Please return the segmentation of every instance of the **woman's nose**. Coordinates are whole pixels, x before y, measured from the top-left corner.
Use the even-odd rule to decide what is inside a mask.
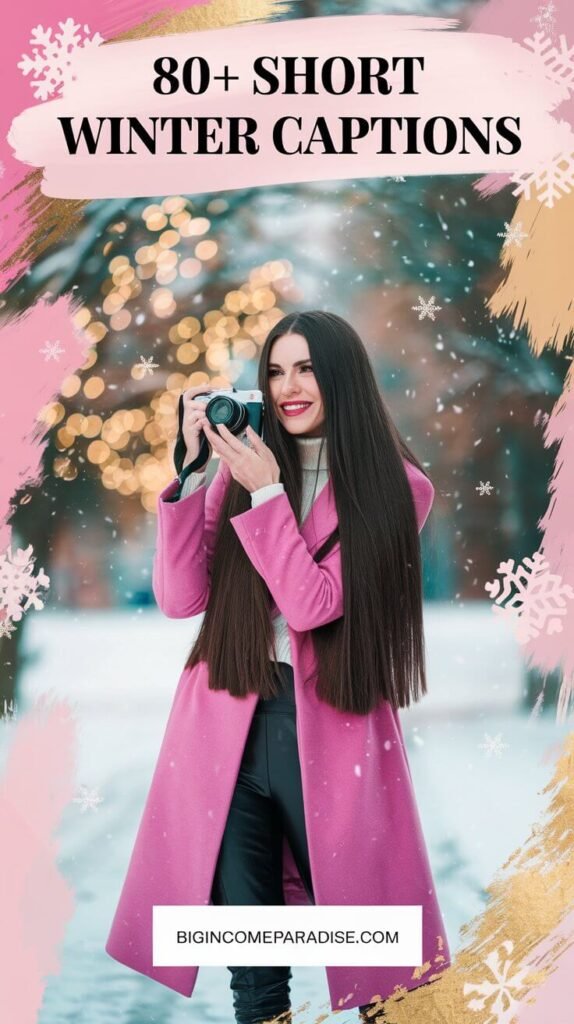
[[[282,393],[283,398],[289,398],[298,392],[297,383],[286,380],[283,386]]]

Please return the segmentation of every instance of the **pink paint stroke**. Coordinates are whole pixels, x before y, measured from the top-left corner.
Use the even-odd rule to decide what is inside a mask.
[[[546,969],[549,973],[545,980],[529,994],[528,1001],[522,1000],[515,1009],[515,1024],[538,1024],[542,1021],[547,1021],[553,1024],[572,1024],[572,974],[574,970],[574,909],[571,909],[560,923],[529,953],[528,964],[520,964],[520,967],[527,967],[534,972]]]
[[[6,523],[11,510],[10,501],[15,492],[26,486],[35,486],[39,482],[42,455],[46,444],[46,424],[38,422],[38,412],[45,405],[57,397],[64,379],[79,368],[85,361],[89,345],[87,338],[73,326],[71,318],[74,310],[68,295],[51,304],[41,300],[29,312],[0,326],[0,355],[2,364],[7,370],[0,375],[0,434],[2,441],[0,448],[0,552],[10,544],[10,530]],[[47,342],[59,341],[63,352],[58,359],[47,359],[41,351]]]
[[[479,194],[481,198],[486,199],[500,191],[509,184],[511,184],[511,176],[506,174],[489,174],[483,176],[473,183],[473,187]]]
[[[574,375],[570,374],[563,393],[555,404],[544,430],[544,443],[546,448],[555,443],[559,445],[549,486],[550,500],[546,512],[538,524],[545,533],[540,548],[549,563],[549,571],[562,577],[564,583],[574,586],[574,532],[572,528],[572,510],[574,506],[574,475],[571,468],[574,464]],[[567,600],[566,613],[561,620],[562,631],[551,634],[541,633],[526,644],[525,649],[528,662],[545,674],[561,667],[563,674],[563,681],[558,706],[558,720],[562,719],[566,710],[569,694],[574,692],[574,601]]]
[[[12,122],[9,139],[19,160],[44,169],[43,191],[46,195],[76,199],[198,193],[306,181],[407,174],[508,173],[529,169],[547,154],[549,160],[560,143],[557,123],[551,113],[564,95],[562,87],[542,73],[539,59],[526,49],[505,38],[453,32],[451,20],[374,14],[315,18],[305,22],[304,34],[299,21],[238,26],[169,37],[169,41],[152,38],[81,50],[63,97],[28,108]],[[345,56],[356,63],[373,55],[373,39],[384,39],[384,54],[424,56],[425,66],[415,77],[416,99],[402,93],[402,67],[394,75],[394,91],[388,96],[359,93],[360,81],[346,94],[331,94],[319,87],[315,96],[255,93],[254,61],[263,54],[308,56],[324,62],[336,51],[341,37],[345,38]],[[486,113],[493,118],[520,117],[522,144],[519,155],[493,146],[486,154],[478,146],[462,151],[459,144],[449,153],[405,152],[403,136],[390,155],[380,154],[380,116],[411,116],[414,109],[422,124],[439,114],[456,122],[467,115],[480,125]],[[138,117],[146,127],[153,115],[158,121],[220,116],[216,140],[219,147],[197,156],[197,123],[183,128],[183,152],[174,151],[169,130],[157,131],[156,152],[148,152],[141,143],[130,155],[125,134],[121,154],[108,152],[109,116]],[[212,69],[219,67],[222,53],[232,54],[231,71],[238,79],[228,92],[223,81],[213,78],[206,93],[191,97],[181,88],[166,96],[154,91],[156,59],[169,54],[183,67],[193,42],[195,55],[204,58]],[[59,117],[73,117],[74,130],[85,116],[97,130],[97,118],[104,116],[103,144],[91,155],[82,141],[76,154],[68,152]],[[254,118],[257,153],[229,152],[227,119]],[[356,138],[350,151],[341,154],[339,134],[343,117],[355,125],[358,116],[373,128]],[[317,141],[305,152],[317,118],[324,118],[333,132],[337,154],[325,152]],[[273,142],[278,119],[285,118],[284,153]],[[117,83],[123,75],[124,86],[118,94]],[[304,151],[292,158],[300,142]]]
[[[173,13],[201,4],[201,0],[137,0],[28,0],[3,20],[2,31],[2,59],[3,85],[1,93],[0,168],[1,185],[0,214],[2,229],[0,240],[0,262],[10,259],[12,254],[31,228],[26,207],[27,191],[9,194],[24,178],[29,170],[15,160],[6,139],[8,127],[14,117],[34,100],[29,78],[25,78],[17,65],[23,54],[31,52],[29,42],[32,29],[39,25],[56,28],[69,17],[81,25],[88,24],[92,34],[98,31],[106,40],[110,40],[157,14],[159,24]],[[0,290],[4,290],[25,271],[27,264],[13,262],[8,270],[0,276]]]
[[[56,835],[65,808],[72,800],[76,747],[76,728],[67,703],[56,700],[50,702],[44,694],[25,716],[18,719],[0,786],[0,900],[2,919],[0,930],[0,1020],[9,1024],[35,1024],[43,998],[47,976],[60,971],[58,948],[64,937],[65,928],[74,911],[74,895],[58,868],[58,846]],[[12,724],[0,723],[0,729],[14,728]]]
[[[490,2],[479,7],[469,23],[468,31],[503,35],[520,43],[528,36],[540,30],[535,20],[540,8],[547,5],[547,0],[490,0]],[[554,5],[556,10],[556,33],[570,35],[574,34],[574,6],[567,0],[556,0]]]
[[[521,43],[527,38],[532,38],[535,33],[541,30],[535,20],[541,8],[548,5],[547,0],[492,0],[479,9],[471,19],[468,28],[468,32],[500,34]],[[556,44],[561,34],[565,36],[571,46],[574,41],[574,4],[569,0],[558,0],[555,4],[555,23],[551,37]],[[475,182],[473,187],[485,198],[499,192],[511,182],[508,175],[487,175]],[[557,107],[554,113],[557,119],[564,120],[574,127],[574,100],[570,99]]]

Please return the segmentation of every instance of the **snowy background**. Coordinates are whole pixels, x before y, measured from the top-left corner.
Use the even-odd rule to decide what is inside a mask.
[[[232,1006],[228,972],[221,968],[202,968],[191,1001],[116,963],[103,950],[137,829],[179,673],[200,620],[168,620],[157,611],[46,611],[31,616],[26,641],[27,662],[18,709],[24,713],[39,693],[52,692],[69,699],[75,710],[79,738],[77,785],[91,806],[69,805],[60,833],[60,869],[76,894],[76,913],[66,933],[60,974],[49,979],[39,1024],[60,1024],[80,1020],[85,1024],[108,1024],[111,1011],[117,1024],[179,1024],[208,1021],[229,1024]],[[486,887],[510,853],[522,844],[545,805],[541,792],[551,773],[558,742],[569,730],[557,726],[551,710],[534,716],[524,706],[524,672],[519,649],[506,624],[497,620],[486,602],[455,609],[448,604],[434,603],[425,609],[430,692],[416,707],[400,713],[420,811],[452,953],[459,946],[459,927],[480,913],[486,898]],[[310,1003],[298,1019],[311,1021],[322,1011],[334,1022],[356,1021],[355,1010],[339,1016],[329,1012],[325,974],[323,968],[295,968],[292,990],[294,1008]],[[5,720],[0,729],[0,756],[5,756],[15,724]]]

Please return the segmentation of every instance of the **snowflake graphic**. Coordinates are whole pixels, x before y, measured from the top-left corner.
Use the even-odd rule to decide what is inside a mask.
[[[555,202],[572,191],[574,187],[574,135],[569,129],[568,133],[570,137],[567,150],[562,150],[557,153],[547,162],[538,166],[537,170],[525,173],[518,173],[511,176],[511,181],[518,186],[513,191],[513,195],[522,195],[528,200],[534,195],[549,208],[553,208]]]
[[[148,374],[153,375],[154,370],[160,366],[153,361],[153,357],[145,357],[140,355],[140,363],[135,365],[140,369],[144,369],[144,376]]]
[[[511,973],[512,961],[509,956],[514,947],[511,940],[504,940],[501,945],[487,955],[484,962],[493,980],[486,978],[479,983],[464,983],[463,993],[465,996],[476,992],[477,997],[466,1001],[470,1010],[475,1011],[488,1010],[489,1016],[483,1020],[484,1024],[511,1024],[515,1020],[519,1004],[514,994],[526,985],[525,979],[528,975],[528,970],[520,968]],[[506,952],[506,957],[499,952],[502,947]]]
[[[559,99],[566,100],[574,88],[574,46],[568,48],[565,35],[559,36],[558,45],[554,45],[552,40],[543,32],[537,32],[531,37],[524,39],[523,45],[535,55],[543,66],[543,73],[560,90]]]
[[[488,757],[495,756],[500,759],[503,749],[508,749],[508,744],[502,742],[502,734],[500,733],[496,734],[496,736],[491,736],[487,733],[484,733],[484,743],[478,745],[479,749],[483,749]]]
[[[52,359],[59,361],[60,355],[64,353],[65,349],[61,347],[59,340],[53,342],[47,341],[44,347],[38,351],[45,356],[45,361]]]
[[[486,482],[480,481],[479,485],[475,489],[482,496],[486,495],[489,496],[494,488],[492,484],[488,481]]]
[[[83,814],[86,810],[98,810],[98,805],[103,802],[103,798],[99,794],[96,788],[91,790],[86,786],[81,784],[78,794],[73,798],[73,802],[79,804]]]
[[[12,699],[8,702],[4,698],[3,707],[3,712],[1,716],[0,714],[0,719],[9,720],[14,720],[17,716],[17,708],[16,704]]]
[[[499,563],[497,571],[502,577],[502,581],[497,579],[485,584],[485,588],[495,603],[493,611],[510,619],[514,625],[516,638],[520,643],[524,643],[544,632],[549,635],[563,630],[561,618],[567,614],[566,599],[574,599],[574,590],[569,584],[564,584],[561,577],[548,571],[548,563],[541,552],[537,550],[531,558],[527,557],[516,568],[514,560]]]
[[[10,547],[0,556],[0,610],[4,610],[4,625],[9,618],[16,622],[22,618],[22,614],[32,605],[37,611],[45,606],[38,593],[39,587],[48,587],[50,580],[41,568],[36,576],[33,572],[35,559],[32,555],[33,547],[31,543],[25,550],[19,548],[14,555]]]
[[[14,626],[7,617],[0,621],[0,638],[6,638],[10,639],[12,634],[15,630]]]
[[[497,237],[501,237],[504,238],[503,246],[514,244],[522,248],[522,241],[529,236],[528,234],[522,231],[522,222],[518,222],[516,225],[512,226],[505,222],[505,231],[497,233]]]
[[[553,33],[555,27],[557,8],[555,4],[551,1],[540,6],[535,17],[529,20],[536,24],[541,31]]]
[[[435,298],[434,294],[429,300],[424,300],[420,295],[418,296],[420,305],[411,307],[411,309],[419,312],[419,321],[428,316],[431,320],[435,321],[435,313],[443,308],[435,305]]]
[[[559,121],[557,125],[555,149],[550,157],[546,156],[542,161],[525,172],[519,172],[511,176],[512,182],[517,185],[513,195],[522,195],[529,200],[533,194],[550,209],[564,195],[570,193],[574,187],[574,134],[567,121]],[[539,60],[543,74],[553,83],[557,90],[557,103],[567,99],[574,91],[574,46],[569,48],[564,35],[560,36],[558,45],[554,45],[552,40],[543,32],[537,32],[532,37],[524,39],[524,44]]]
[[[105,40],[98,32],[91,36],[89,26],[77,24],[70,17],[64,22],[59,22],[59,31],[54,32],[52,28],[44,29],[42,25],[38,25],[32,30],[29,44],[32,49],[32,55],[23,55],[17,66],[25,76],[31,74],[31,85],[36,99],[44,100],[52,96],[61,95],[68,83],[74,80],[74,64],[79,52],[98,46]]]

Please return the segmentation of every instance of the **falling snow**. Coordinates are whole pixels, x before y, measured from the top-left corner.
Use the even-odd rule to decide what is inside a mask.
[[[501,237],[504,238],[503,246],[514,245],[521,248],[522,246],[522,241],[528,237],[528,233],[522,231],[522,222],[518,222],[513,226],[506,222],[505,223],[505,232],[497,232],[497,237]]]
[[[153,375],[155,369],[156,369],[160,366],[153,361],[153,357],[145,357],[140,355],[140,363],[136,364],[140,369],[143,368],[144,370],[144,375],[148,374]]]
[[[90,810],[98,810],[98,806],[103,802],[103,798],[99,794],[97,788],[91,789],[84,785],[80,785],[78,793],[73,799],[73,802],[79,805],[82,813],[89,809]]]
[[[492,737],[489,733],[484,733],[484,743],[478,745],[479,749],[483,749],[488,757],[495,756],[500,759],[503,749],[508,749],[509,745],[503,742],[501,732]]]
[[[59,358],[66,350],[60,346],[59,339],[53,342],[47,341],[43,349],[39,349],[39,352],[44,355],[46,361],[53,359],[59,362]]]
[[[427,317],[434,321],[436,312],[442,309],[442,307],[435,305],[435,297],[433,294],[429,300],[422,299],[424,297],[418,295],[420,306],[413,306],[410,308],[420,313],[418,317],[419,321]]]
[[[488,481],[486,482],[480,481],[479,485],[475,489],[481,496],[485,495],[489,496],[494,488],[492,484]]]

